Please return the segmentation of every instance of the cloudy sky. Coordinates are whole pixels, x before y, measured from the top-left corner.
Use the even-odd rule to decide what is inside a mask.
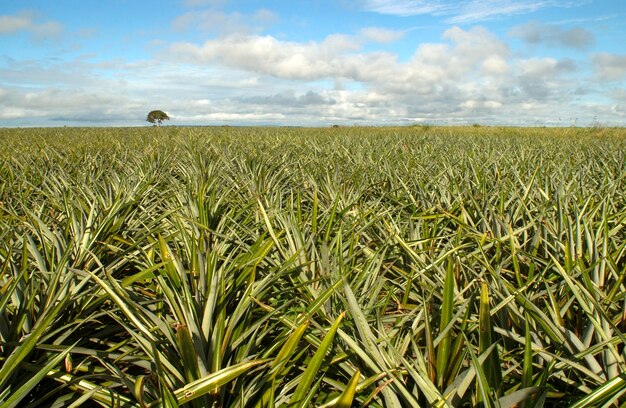
[[[81,0],[1,0],[0,5],[0,126],[144,126],[147,112],[158,108],[170,113],[171,124],[184,125],[307,125],[354,124],[375,125],[420,123],[439,124],[547,125],[551,126],[626,125],[626,0],[302,0],[246,1],[216,0]]]

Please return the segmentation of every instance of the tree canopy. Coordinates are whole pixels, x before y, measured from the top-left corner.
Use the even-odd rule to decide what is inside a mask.
[[[150,122],[151,123],[156,123],[159,127],[161,124],[164,120],[168,120],[170,119],[168,115],[164,112],[160,110],[154,110],[148,113],[146,121]]]

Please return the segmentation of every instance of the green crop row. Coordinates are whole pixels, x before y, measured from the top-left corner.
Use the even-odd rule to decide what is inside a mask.
[[[405,127],[401,128],[162,128],[130,129],[0,129],[0,408],[21,406],[218,407],[463,407],[618,406],[626,402],[626,230],[626,131],[619,129],[554,129]]]

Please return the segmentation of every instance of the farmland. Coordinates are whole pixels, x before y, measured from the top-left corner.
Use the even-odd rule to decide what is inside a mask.
[[[270,128],[0,129],[0,406],[86,406],[292,407],[541,406],[545,405],[602,406],[626,402],[626,282],[626,133],[623,129],[444,127],[419,126],[390,128]]]

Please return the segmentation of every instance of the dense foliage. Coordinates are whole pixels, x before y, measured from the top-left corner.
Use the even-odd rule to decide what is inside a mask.
[[[164,112],[160,110],[153,110],[148,113],[146,121],[157,124],[159,126],[161,125],[163,121],[170,120],[170,117]]]
[[[333,406],[410,407],[423,406],[539,406],[546,405],[603,406],[626,401],[625,357],[626,297],[624,278],[626,263],[626,131],[618,129],[529,129],[413,127],[409,128],[267,129],[229,128],[109,129],[0,129],[0,406],[77,406],[85,402],[107,406],[191,406],[198,407]]]

